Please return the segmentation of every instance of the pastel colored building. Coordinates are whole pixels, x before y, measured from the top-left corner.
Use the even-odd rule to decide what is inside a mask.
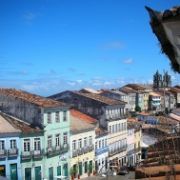
[[[94,148],[95,130],[95,126],[89,123],[88,123],[81,119],[75,116],[75,114],[73,115],[71,115],[70,119],[71,123],[70,128],[71,126],[70,147],[70,152],[71,150],[70,157],[71,157],[70,162],[70,168],[74,170],[73,175],[73,177],[74,175],[77,179],[79,175],[80,178],[84,177],[87,177],[89,172],[92,174],[94,170],[95,156]]]
[[[21,149],[20,140],[21,132],[17,127],[13,125],[7,116],[2,113],[0,113],[0,176],[6,177],[7,179],[20,180],[22,179],[21,172],[20,155]]]
[[[134,165],[134,126],[128,123],[127,130],[127,164],[128,166],[133,165]]]
[[[140,162],[141,158],[141,143],[142,131],[140,127],[134,127],[134,163],[136,163]]]
[[[108,141],[108,131],[98,128],[96,128],[95,131],[96,136],[95,139],[95,168],[96,172],[101,173],[105,173],[107,170],[109,166],[108,161],[108,154],[109,150]]]
[[[50,180],[54,180],[55,176],[69,176],[70,162],[69,146],[70,140],[70,116],[69,112],[70,106],[64,103],[56,101],[23,91],[22,90],[14,89],[0,88],[0,107],[1,111],[6,113],[34,128],[41,131],[40,135],[34,132],[23,134],[21,140],[21,158],[22,164],[21,162],[22,177],[27,180],[32,179],[40,179],[42,178]]]

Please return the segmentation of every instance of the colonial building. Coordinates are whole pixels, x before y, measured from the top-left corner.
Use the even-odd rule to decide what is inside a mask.
[[[70,160],[69,148],[70,136],[70,119],[69,108],[70,108],[67,104],[49,99],[33,94],[23,91],[15,89],[10,89],[0,88],[0,109],[7,114],[12,116],[17,119],[26,123],[35,128],[44,130],[44,137],[37,135],[33,134],[24,134],[21,142],[22,148],[22,154],[21,158],[22,162],[27,162],[23,164],[22,172],[23,178],[28,177],[36,178],[37,177],[44,178],[49,180],[53,180],[54,176],[58,175],[69,176]],[[43,151],[43,158],[42,155],[42,149]],[[41,163],[38,162],[41,161]]]
[[[70,152],[71,160],[70,165],[72,170],[74,170],[74,174],[73,175],[77,178],[87,177],[88,176],[88,172],[91,173],[94,171],[94,167],[95,161],[94,163],[95,157],[94,147],[95,133],[95,126],[91,124],[84,121],[83,119],[86,119],[86,116],[82,117],[81,119],[77,117],[76,116],[74,112],[73,115],[71,113],[71,129],[70,146],[71,154]]]
[[[134,165],[134,125],[133,125],[129,123],[128,122],[127,131],[127,164],[128,166],[132,165],[130,166]]]
[[[21,131],[15,126],[14,126],[8,118],[7,116],[6,116],[2,113],[0,113],[0,176],[6,177],[7,179],[11,179],[15,180],[22,179],[21,172],[21,157],[20,159],[21,147],[20,141]]]

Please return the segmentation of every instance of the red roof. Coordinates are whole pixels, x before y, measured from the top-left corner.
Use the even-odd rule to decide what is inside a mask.
[[[138,120],[132,118],[128,118],[127,121],[130,122],[134,122]]]
[[[93,123],[97,123],[98,121],[98,120],[91,117],[79,111],[72,109],[70,112],[72,116],[78,117],[80,119],[88,123],[92,124]]]
[[[168,116],[178,121],[180,121],[180,117],[174,114],[170,113]]]
[[[147,116],[149,116],[149,114],[144,112],[140,112],[142,113],[138,113],[138,115]]]

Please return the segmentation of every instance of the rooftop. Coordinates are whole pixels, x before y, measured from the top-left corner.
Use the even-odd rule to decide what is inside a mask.
[[[153,91],[149,93],[149,95],[156,96],[163,96]]]
[[[70,124],[70,128],[72,132],[85,131],[91,130],[95,128],[95,126],[82,120],[75,116],[71,115],[70,119],[71,123]]]
[[[149,116],[149,114],[144,112],[141,112],[136,115],[146,116]]]
[[[99,136],[108,134],[108,131],[104,130],[100,128],[96,128],[95,131],[96,137]]]
[[[2,112],[0,115],[0,134],[9,133],[20,133],[21,131],[19,129],[6,119],[6,117],[2,116]]]
[[[107,97],[96,94],[91,93],[87,93],[73,92],[82,96],[89,97],[87,98],[93,99],[97,101],[99,101],[108,105],[125,105],[126,103],[127,102],[122,101]]]
[[[86,122],[91,124],[99,122],[98,121],[98,120],[87,115],[77,110],[73,109],[71,109],[70,112],[71,115],[76,117]]]
[[[33,103],[40,106],[48,108],[49,107],[54,107],[67,106],[69,106],[64,103],[57,101],[47,98],[37,95],[24,91],[18,89],[4,88],[0,88],[0,93],[4,94],[17,98],[21,99],[28,102]]]

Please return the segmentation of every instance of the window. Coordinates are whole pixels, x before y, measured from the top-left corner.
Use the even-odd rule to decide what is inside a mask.
[[[63,121],[67,121],[67,111],[63,111]]]
[[[16,149],[17,147],[16,140],[10,140],[10,149]]]
[[[109,133],[111,134],[112,133],[111,130],[111,126],[109,126]]]
[[[92,136],[89,136],[89,145],[92,145]]]
[[[73,140],[72,143],[72,148],[75,152],[76,148],[76,140]]]
[[[48,138],[47,142],[48,140],[47,144],[48,148],[52,148],[52,136],[48,136]]]
[[[0,140],[0,150],[4,150],[5,148],[5,144],[4,140]]]
[[[84,140],[84,147],[87,147],[87,137],[85,137]]]
[[[101,140],[99,140],[99,148],[101,148]]]
[[[95,150],[97,150],[97,140],[95,143]]]
[[[105,146],[107,146],[107,139],[105,139]]]
[[[102,149],[104,146],[104,138],[102,141]]]
[[[114,125],[112,125],[112,133],[114,133]]]
[[[34,149],[35,151],[39,151],[40,149],[40,138],[34,138]]]
[[[47,115],[47,121],[48,125],[50,123],[52,123],[51,116],[51,112],[48,112]]]
[[[63,144],[66,145],[68,144],[68,133],[66,132],[67,133],[63,133]]]
[[[82,147],[82,139],[79,139],[78,142],[78,148],[81,149]]]
[[[56,147],[60,147],[60,134],[57,134],[56,137]]]
[[[121,127],[119,122],[118,127],[119,125],[119,133],[121,131]]]
[[[30,152],[30,139],[24,139],[24,152]]]
[[[56,122],[60,122],[60,120],[59,111],[56,111],[55,114],[55,118]]]

